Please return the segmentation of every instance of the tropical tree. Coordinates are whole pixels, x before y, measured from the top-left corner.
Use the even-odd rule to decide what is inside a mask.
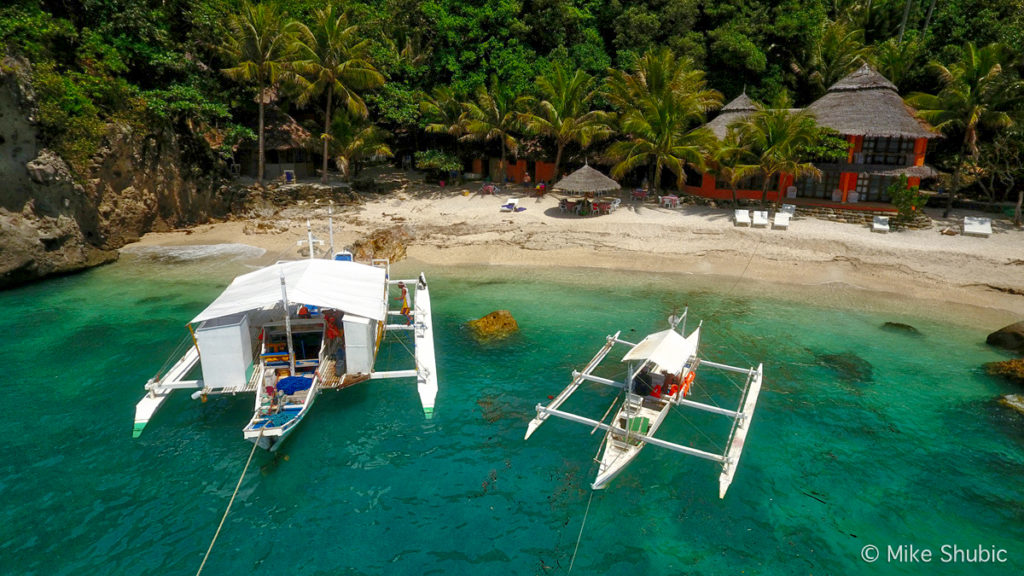
[[[330,155],[334,157],[343,178],[349,179],[357,175],[360,163],[367,158],[387,158],[393,156],[393,152],[387,142],[388,132],[371,123],[358,114],[353,114],[346,109],[332,119],[330,134]]]
[[[501,148],[499,180],[504,180],[506,159],[508,151],[515,153],[518,149],[518,142],[516,135],[520,128],[520,112],[517,107],[517,100],[511,92],[501,87],[496,81],[492,80],[490,90],[481,85],[476,92],[475,99],[465,103],[461,121],[465,131],[462,140],[499,141]]]
[[[875,69],[899,88],[905,85],[906,81],[916,74],[920,68],[919,63],[925,51],[924,43],[916,38],[911,38],[904,42],[899,42],[891,38],[886,41],[873,47],[869,53],[868,57]]]
[[[979,131],[985,129],[996,131],[1012,127],[1019,122],[1019,112],[1013,112],[1024,98],[1024,82],[1012,74],[1013,55],[1005,46],[995,43],[979,49],[967,42],[959,60],[946,65],[936,62],[930,63],[930,67],[938,76],[943,88],[936,94],[914,93],[908,96],[907,101],[916,108],[920,116],[945,133],[962,137],[954,169],[952,185],[947,199],[943,217],[948,217],[952,208],[953,198],[961,186],[964,170],[969,162],[977,163]]]
[[[690,58],[678,58],[666,48],[646,53],[636,61],[631,73],[612,69],[606,82],[605,96],[618,111],[618,130],[626,139],[612,143],[606,154],[615,162],[611,172],[612,177],[621,178],[638,167],[646,167],[649,181],[657,194],[663,168],[667,168],[676,175],[677,188],[685,182],[685,165],[703,167],[705,155],[715,136],[705,128],[693,128],[702,124],[707,111],[721,106],[721,93],[707,88],[703,71],[695,68]]]
[[[797,73],[805,76],[809,82],[820,94],[833,84],[860,66],[867,54],[867,49],[864,44],[864,31],[844,20],[830,21],[825,20],[818,35],[814,40],[802,66],[793,62],[793,68]]]
[[[283,77],[294,53],[294,36],[297,26],[272,3],[253,4],[247,1],[240,6],[239,13],[228,17],[228,33],[222,46],[224,53],[235,65],[222,71],[227,77],[240,82],[255,83],[257,87],[258,117],[258,160],[257,183],[262,184],[264,173],[265,158],[264,117],[265,105],[273,100],[274,89]]]
[[[709,159],[710,173],[727,182],[732,193],[732,205],[735,209],[738,205],[737,191],[740,181],[761,171],[761,167],[756,163],[757,158],[751,149],[749,143],[742,141],[737,130],[729,129],[724,139],[715,142],[710,151]]]
[[[322,182],[326,184],[328,176],[329,141],[332,131],[332,110],[333,100],[336,96],[349,115],[365,118],[368,114],[366,104],[356,91],[382,86],[385,80],[369,60],[369,41],[358,38],[358,26],[349,24],[347,13],[337,13],[332,5],[328,4],[325,8],[316,11],[313,29],[298,23],[297,57],[293,65],[297,73],[296,80],[300,87],[299,105],[302,105],[326,92],[324,131],[321,137],[323,144]]]
[[[597,80],[585,71],[577,69],[572,75],[559,63],[555,63],[547,74],[537,77],[536,83],[542,99],[538,101],[528,96],[523,102],[533,109],[521,115],[521,119],[527,132],[552,138],[556,144],[555,169],[554,179],[559,179],[564,148],[573,141],[579,143],[582,148],[586,148],[593,142],[610,136],[613,131],[606,118],[606,112],[590,109],[598,92]]]
[[[805,110],[791,111],[788,98],[784,95],[770,107],[758,104],[754,113],[730,126],[737,131],[740,141],[749,146],[757,158],[756,162],[763,176],[761,204],[766,204],[768,188],[773,177],[785,173],[797,178],[804,176],[820,176],[820,171],[808,160],[812,154],[810,150],[818,141],[820,132],[813,115]]]
[[[463,103],[453,89],[449,86],[442,85],[434,87],[430,94],[423,94],[420,98],[419,109],[425,123],[424,130],[429,133],[440,134],[447,134],[454,137],[462,136],[465,131],[462,114],[464,110]]]

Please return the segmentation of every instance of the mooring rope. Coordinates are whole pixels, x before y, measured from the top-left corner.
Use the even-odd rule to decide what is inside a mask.
[[[261,430],[259,435],[254,443],[253,448],[250,454],[240,477],[216,531],[200,566],[195,576],[200,576],[224,524],[243,481],[256,450],[259,446],[259,442],[262,438],[265,426]]]
[[[567,573],[567,574],[571,573],[575,560],[582,537],[583,532],[592,502],[595,490],[590,490],[590,496],[577,540]]]

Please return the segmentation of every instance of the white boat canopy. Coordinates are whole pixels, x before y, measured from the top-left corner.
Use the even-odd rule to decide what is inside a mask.
[[[386,314],[386,273],[384,269],[354,262],[316,259],[307,259],[280,263],[236,277],[220,296],[190,322],[195,323],[273,306],[281,301],[281,275],[283,271],[289,302],[337,309],[347,313],[383,322]]]
[[[686,363],[696,352],[699,341],[699,328],[685,338],[671,329],[649,335],[626,354],[623,358],[623,362],[648,360],[657,366],[657,371],[665,371],[672,374],[678,374]]]

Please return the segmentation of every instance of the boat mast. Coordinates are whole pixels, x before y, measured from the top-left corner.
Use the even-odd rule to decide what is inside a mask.
[[[290,312],[286,289],[286,283],[283,268],[279,267],[279,271],[283,306],[284,310],[287,343],[289,358],[289,376],[295,376],[295,364],[292,335],[290,319]]]

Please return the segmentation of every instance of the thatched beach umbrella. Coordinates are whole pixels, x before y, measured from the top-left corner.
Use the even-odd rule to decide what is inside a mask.
[[[588,165],[584,166],[562,179],[553,186],[554,189],[572,193],[600,193],[621,189],[619,183],[593,168]]]

